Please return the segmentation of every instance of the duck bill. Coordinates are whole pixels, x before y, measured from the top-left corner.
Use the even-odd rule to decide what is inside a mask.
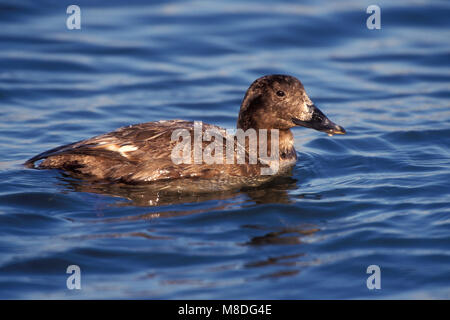
[[[292,120],[296,125],[314,129],[320,131],[330,134],[345,134],[346,132],[344,128],[336,124],[330,120],[323,114],[321,110],[314,105],[310,106],[312,112],[312,116],[310,120],[304,121],[296,118],[292,118]]]

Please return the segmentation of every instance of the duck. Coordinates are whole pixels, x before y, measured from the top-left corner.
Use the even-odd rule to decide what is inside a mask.
[[[257,187],[277,177],[289,175],[297,160],[297,153],[294,147],[294,139],[291,129],[298,126],[309,128],[332,135],[346,133],[345,129],[331,121],[309,98],[301,81],[290,75],[274,74],[260,77],[253,82],[246,92],[241,104],[235,131],[197,121],[175,120],[162,120],[125,126],[114,131],[51,149],[35,156],[25,162],[25,166],[36,169],[56,169],[80,179],[104,183],[118,183],[128,185],[150,185],[160,190],[181,192],[185,190],[196,192],[211,192],[250,187]],[[243,135],[244,139],[239,139],[239,134]]]

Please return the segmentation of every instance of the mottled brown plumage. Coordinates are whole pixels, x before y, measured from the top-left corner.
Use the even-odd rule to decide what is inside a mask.
[[[202,127],[203,132],[213,129],[220,133],[220,138],[223,142],[223,153],[225,158],[227,142],[234,147],[234,153],[239,148],[246,149],[246,164],[227,164],[224,157],[223,164],[191,163],[174,164],[171,157],[172,151],[178,141],[172,140],[172,133],[178,129],[185,129],[193,136],[194,122],[179,120],[165,121],[151,122],[124,127],[115,131],[53,149],[33,157],[24,164],[33,168],[36,161],[43,160],[37,167],[41,169],[61,169],[78,177],[102,181],[120,182],[130,184],[144,183],[157,185],[161,189],[173,190],[208,191],[223,190],[245,186],[255,186],[270,180],[273,176],[261,176],[261,167],[267,167],[267,163],[260,161],[256,164],[248,164],[248,145],[242,146],[222,128],[204,123]],[[280,168],[276,175],[285,174],[295,164],[296,154],[293,144],[293,136],[289,129],[299,124],[332,134],[345,133],[344,129],[329,121],[312,103],[299,80],[290,76],[272,75],[257,79],[249,88],[242,103],[237,124],[238,129],[279,129]],[[212,142],[202,141],[203,149]],[[194,139],[191,139],[193,149]]]

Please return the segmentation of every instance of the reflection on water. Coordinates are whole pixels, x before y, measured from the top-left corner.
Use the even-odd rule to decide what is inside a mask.
[[[64,174],[60,178],[60,186],[67,190],[92,193],[100,195],[116,197],[120,199],[109,205],[120,207],[126,206],[153,207],[163,207],[185,203],[198,203],[212,201],[211,205],[204,208],[188,210],[184,209],[172,210],[162,209],[137,215],[129,215],[116,218],[102,218],[89,222],[94,223],[119,223],[127,221],[145,221],[185,216],[222,210],[239,206],[243,207],[258,204],[287,204],[295,203],[287,191],[298,189],[297,180],[291,177],[278,177],[266,185],[255,188],[247,188],[242,190],[213,193],[167,193],[155,191],[155,186],[135,186],[104,183],[94,183],[75,179]],[[311,235],[320,230],[316,225],[306,225],[279,227],[273,228],[259,224],[243,224],[240,228],[259,230],[264,234],[252,238],[241,245],[250,246],[279,245],[299,245],[303,243],[302,239]],[[270,267],[269,271],[265,272],[256,278],[262,279],[294,276],[300,272],[301,268],[312,264],[305,257],[305,252],[288,255],[282,254],[264,259],[246,263],[244,268],[253,268]],[[154,230],[150,228],[142,232],[124,232],[92,234],[76,237],[66,237],[67,240],[78,241],[97,239],[138,238],[149,240],[165,240],[169,243],[175,240],[177,236],[160,236],[155,234]],[[189,279],[173,279],[163,281],[163,285],[199,285],[204,286],[204,281]],[[320,195],[301,195],[296,198],[303,198],[320,199]],[[272,268],[282,266],[283,270],[271,272]],[[193,245],[207,245],[207,243],[197,243]],[[227,266],[221,266],[220,270],[226,270]],[[153,274],[145,278],[152,278],[157,275]],[[229,200],[225,202],[220,200]]]
[[[301,237],[312,235],[316,232],[320,230],[311,226],[300,226],[296,227],[289,227],[283,228],[278,231],[272,231],[265,234],[263,236],[253,237],[248,244],[251,245],[257,245],[280,244],[302,244]],[[244,227],[251,228],[258,228],[258,226],[252,226],[247,225]]]
[[[287,191],[297,189],[296,180],[291,177],[278,177],[263,186],[232,191],[225,191],[210,193],[204,192],[198,193],[186,191],[174,192],[161,191],[160,184],[155,183],[147,185],[129,185],[117,183],[109,183],[85,181],[72,178],[64,173],[60,180],[60,186],[67,190],[92,193],[120,198],[116,203],[115,206],[141,206],[145,207],[152,206],[156,207],[186,203],[190,203],[203,202],[211,200],[222,200],[235,198],[240,195],[248,198],[247,202],[259,204],[270,203],[291,203],[290,197]],[[122,201],[127,198],[130,201]],[[217,209],[223,207],[215,207]]]

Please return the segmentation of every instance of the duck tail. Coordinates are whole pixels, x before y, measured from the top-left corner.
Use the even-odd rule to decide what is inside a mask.
[[[61,146],[48,150],[37,155],[27,160],[23,165],[29,168],[36,169],[40,166],[35,167],[35,162],[44,159],[62,152],[66,150],[70,147],[74,145],[76,143],[72,143],[67,145]]]

